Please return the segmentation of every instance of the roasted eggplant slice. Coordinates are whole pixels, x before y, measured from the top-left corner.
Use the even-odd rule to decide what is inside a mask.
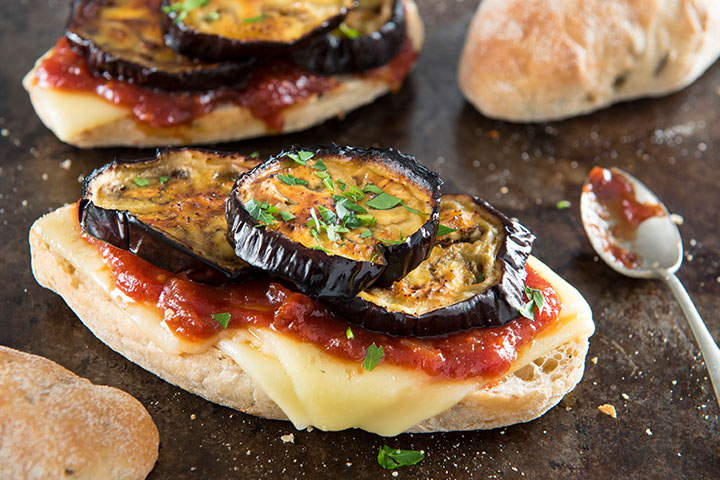
[[[268,160],[237,180],[227,204],[228,235],[237,255],[250,264],[293,282],[302,292],[318,297],[351,298],[372,284],[387,285],[400,278],[427,258],[433,246],[438,223],[441,179],[410,157],[392,149],[365,149],[334,146],[287,151]]]
[[[297,64],[314,72],[326,75],[363,72],[384,65],[397,55],[406,39],[406,18],[403,0],[360,0],[359,7],[349,13],[344,22],[336,29],[324,35],[313,37],[306,46],[293,52],[292,57]]]
[[[172,48],[187,55],[212,61],[227,60],[255,56],[284,54],[301,45],[314,36],[323,34],[338,26],[355,5],[355,0],[163,0],[163,10],[167,15],[163,23],[167,36],[166,40]]]
[[[440,216],[440,229],[436,244],[429,258],[406,276],[388,288],[370,288],[351,300],[330,301],[329,306],[336,315],[369,329],[400,336],[435,336],[473,328],[501,325],[520,316],[518,312],[524,305],[525,264],[535,237],[522,225],[508,218],[486,202],[467,195],[447,195],[442,198]]]
[[[250,67],[255,62],[249,59],[239,62],[210,64],[188,58],[165,46],[161,24],[160,0],[75,0],[65,34],[77,50],[81,50],[86,57],[89,69],[95,74],[137,84],[171,90],[205,90],[221,86],[242,84],[245,80]]]
[[[257,160],[236,154],[221,153],[195,149],[171,149],[160,152],[154,159],[132,161],[114,161],[92,173],[85,181],[79,211],[80,225],[85,232],[120,248],[127,250],[160,267],[176,273],[184,272],[194,280],[217,282],[230,280],[247,271],[248,265],[236,257],[227,239],[227,225],[225,219],[225,201],[237,177],[257,165]]]

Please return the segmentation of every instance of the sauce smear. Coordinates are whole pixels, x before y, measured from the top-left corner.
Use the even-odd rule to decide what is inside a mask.
[[[596,218],[588,223],[596,230],[603,243],[603,248],[617,260],[628,268],[635,268],[638,264],[638,257],[621,245],[631,243],[635,239],[639,225],[649,218],[664,216],[665,212],[659,204],[638,202],[633,186],[624,176],[609,169],[595,167],[590,171],[588,183],[583,187],[583,193],[590,195],[590,204],[594,207],[593,212]]]
[[[332,316],[323,305],[268,279],[256,280],[219,287],[192,282],[182,274],[174,274],[154,266],[134,255],[88,236],[83,236],[98,249],[111,272],[117,287],[134,300],[156,305],[164,315],[165,322],[174,332],[191,340],[207,339],[224,329],[211,315],[228,312],[231,316],[228,328],[241,328],[249,326],[262,326],[314,345],[337,358],[361,364],[368,348],[373,342],[385,350],[384,362],[407,368],[420,370],[429,375],[442,378],[465,379],[480,377],[495,378],[506,372],[516,357],[519,348],[530,341],[542,330],[555,323],[561,309],[559,297],[551,285],[531,268],[527,268],[527,286],[541,290],[546,300],[543,311],[535,316],[535,320],[520,318],[500,327],[471,330],[439,337],[423,338],[394,337],[353,326],[354,339],[348,339],[346,335],[347,323]]]

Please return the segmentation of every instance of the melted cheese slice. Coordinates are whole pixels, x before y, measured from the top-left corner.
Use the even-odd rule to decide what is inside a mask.
[[[461,381],[435,379],[421,372],[382,363],[372,371],[362,370],[359,365],[332,357],[313,345],[303,343],[267,328],[254,327],[223,332],[217,337],[201,342],[190,342],[174,334],[162,320],[162,313],[156,307],[135,302],[118,291],[97,250],[81,237],[74,207],[65,207],[37,221],[32,228],[59,255],[63,257],[79,271],[77,277],[94,283],[105,294],[113,298],[150,340],[169,354],[190,354],[210,348],[218,348],[228,354],[283,411],[297,428],[311,426],[325,430],[356,428],[386,436],[397,435],[422,421],[450,408],[488,381],[476,379]],[[560,318],[554,326],[545,330],[520,351],[508,374],[575,338],[590,336],[594,330],[590,309],[580,293],[532,256],[529,264],[553,285],[560,297],[563,307]]]
[[[42,88],[36,84],[34,78],[35,68],[23,78],[23,85],[30,95],[34,107],[44,124],[56,134],[58,138],[64,141],[76,137],[84,132],[120,119],[132,115],[130,108],[112,103],[91,92],[74,91],[50,88]]]

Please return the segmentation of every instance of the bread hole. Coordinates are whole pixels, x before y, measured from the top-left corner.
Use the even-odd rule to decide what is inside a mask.
[[[556,370],[559,365],[559,360],[554,357],[550,357],[552,358],[549,358],[544,362],[542,366],[543,370],[547,375],[555,370]]]
[[[515,372],[515,376],[519,378],[524,381],[530,381],[534,379],[535,375],[535,368],[533,364],[528,364]]]
[[[613,89],[617,91],[621,89],[624,85],[628,79],[629,77],[630,72],[629,71],[625,71],[615,77],[613,84]]]

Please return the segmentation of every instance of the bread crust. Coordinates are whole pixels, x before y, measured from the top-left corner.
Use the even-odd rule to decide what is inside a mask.
[[[137,400],[128,394],[112,387],[95,385],[45,358],[0,346],[0,479],[38,479],[61,478],[94,479],[144,479],[152,469],[158,457],[159,433],[149,414]]]
[[[620,101],[649,96],[661,96],[681,89],[693,82],[720,56],[720,3],[715,0],[561,0],[550,2],[543,0],[482,0],[471,23],[459,64],[459,83],[464,96],[485,116],[519,122],[532,122],[561,119],[593,111]]]
[[[248,108],[229,103],[220,105],[211,112],[196,118],[191,123],[170,127],[150,127],[137,120],[128,109],[123,117],[68,136],[63,134],[52,106],[43,100],[42,89],[34,81],[37,65],[24,77],[23,84],[28,92],[35,111],[43,122],[62,141],[81,148],[120,146],[144,147],[207,144],[289,133],[306,129],[335,117],[341,117],[347,113],[369,103],[386,94],[396,86],[381,78],[347,75],[334,76],[338,83],[333,89],[322,94],[309,97],[282,111],[284,123],[281,131],[274,130],[263,121],[255,117]],[[420,51],[424,38],[423,25],[414,0],[403,0],[405,4],[408,36],[415,50]]]
[[[82,321],[100,340],[131,361],[171,383],[213,402],[264,418],[287,420],[285,414],[229,356],[214,346],[200,353],[176,355],[166,353],[149,340],[112,298],[93,285],[92,280],[84,277],[81,271],[68,263],[58,250],[43,240],[36,224],[31,228],[30,237],[33,273],[40,284],[60,294]],[[588,344],[586,336],[571,341],[533,363],[502,379],[490,388],[486,387],[479,388],[450,409],[413,427],[411,432],[426,432],[487,429],[528,421],[537,418],[557,403],[568,392],[572,390],[582,377]],[[66,206],[48,215],[61,215]]]

